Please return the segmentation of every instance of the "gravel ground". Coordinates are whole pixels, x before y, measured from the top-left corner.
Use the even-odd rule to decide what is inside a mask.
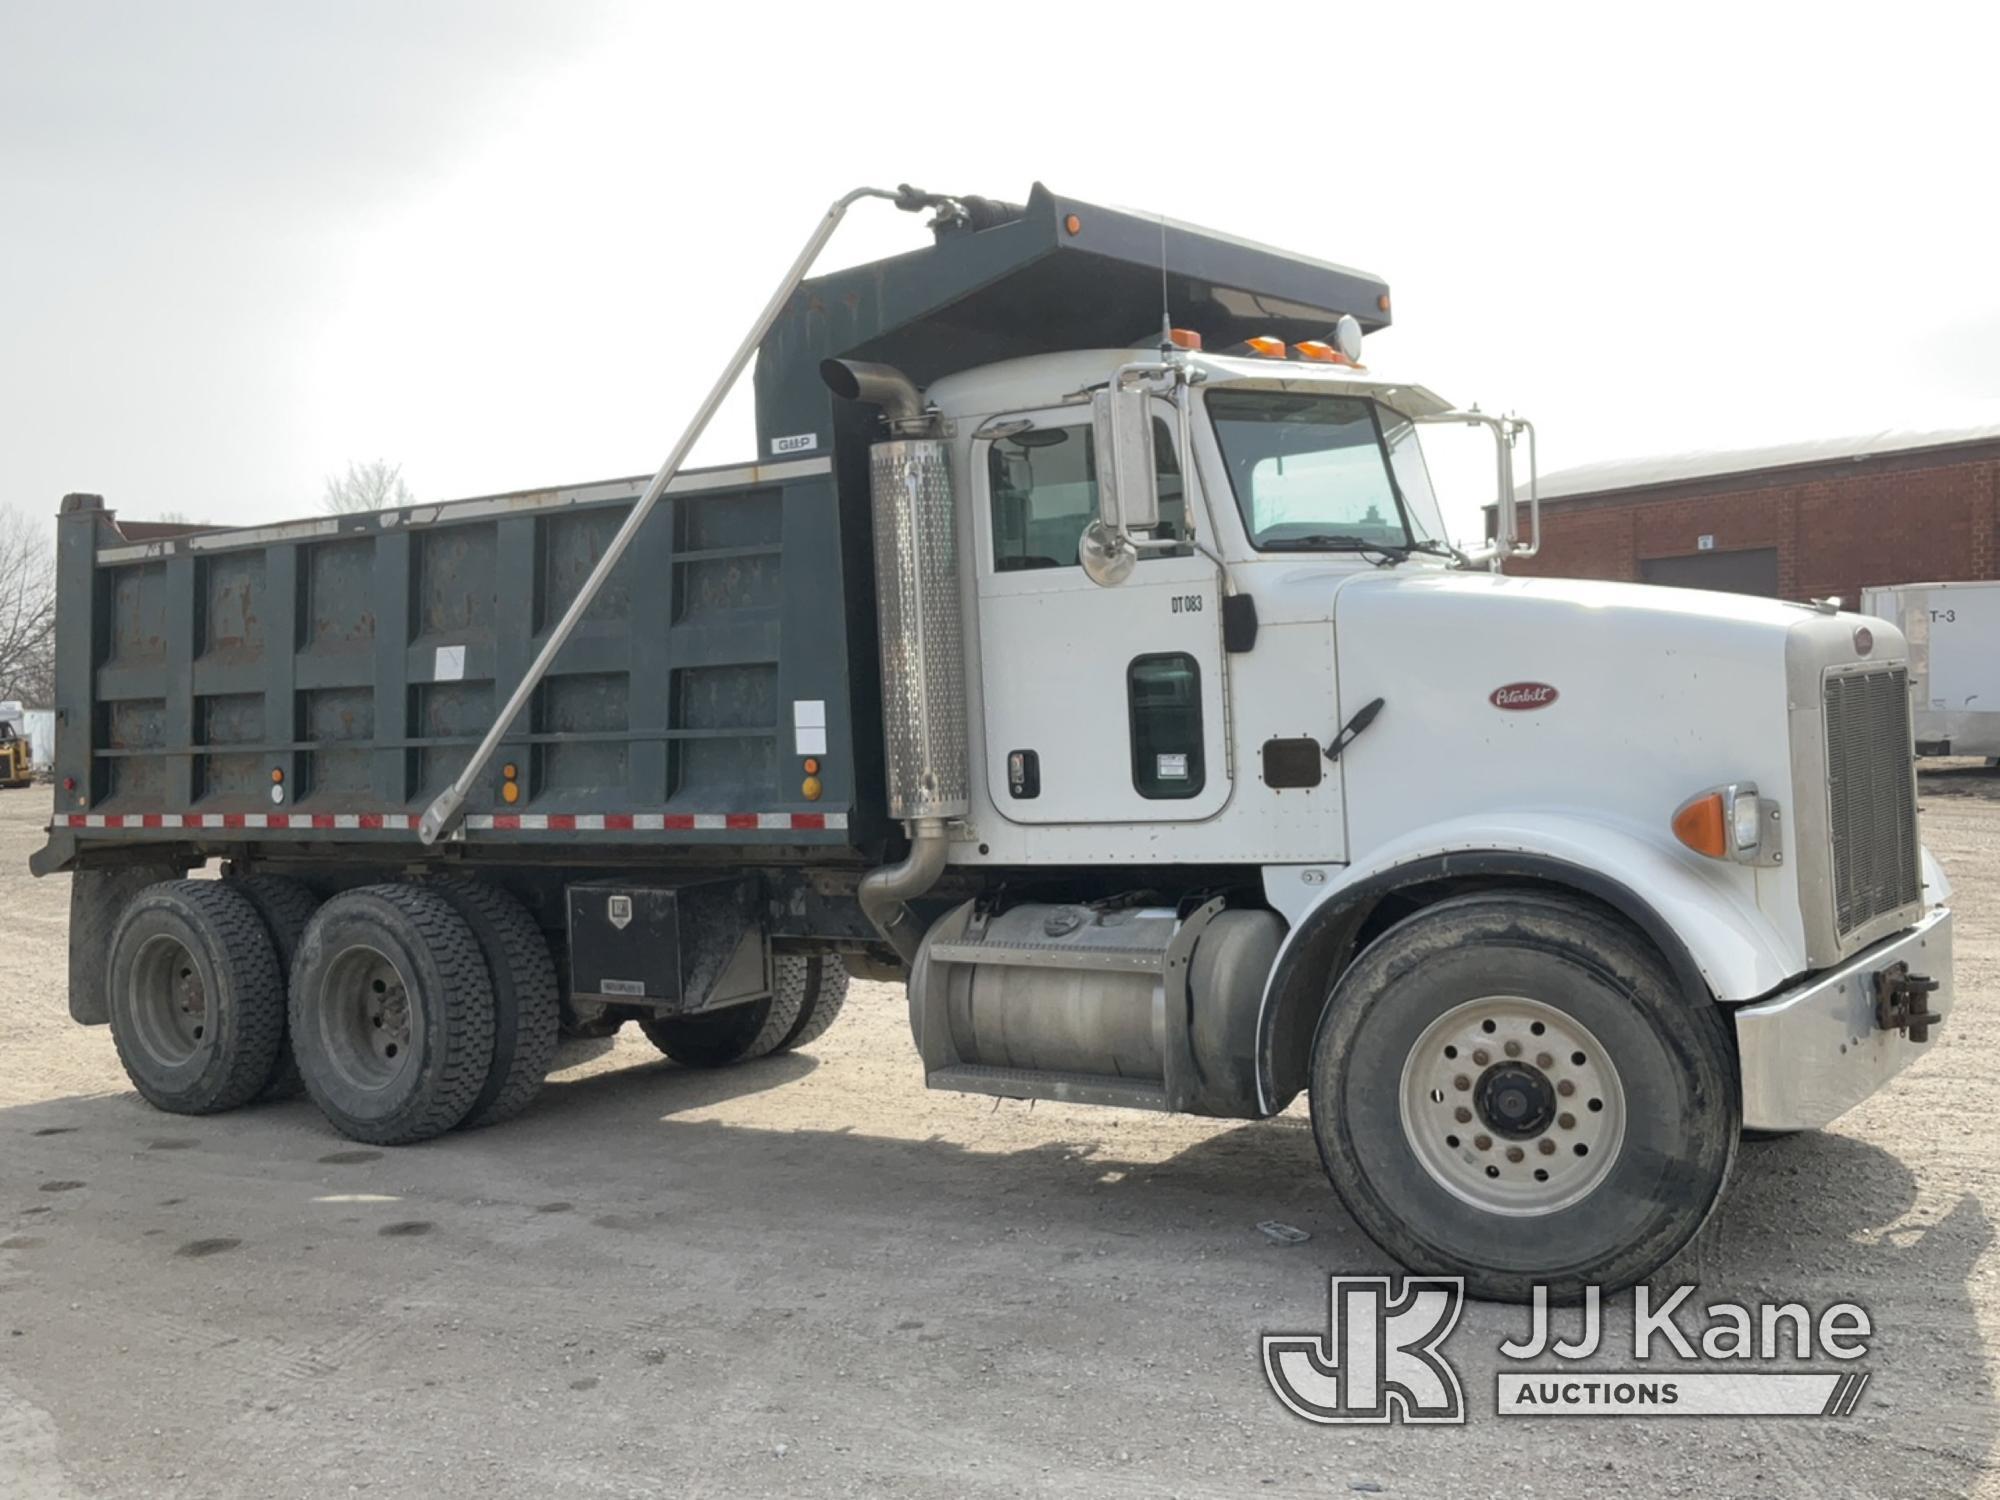
[[[858,984],[842,1022],[808,1052],[708,1075],[667,1065],[636,1034],[570,1051],[541,1103],[518,1123],[395,1152],[361,1149],[333,1134],[303,1101],[196,1120],[153,1113],[125,1086],[107,1032],[68,1023],[64,990],[67,881],[25,874],[48,804],[41,790],[0,793],[0,1399],[0,1497],[402,1496],[1111,1495],[2000,1495],[1991,1354],[2000,1330],[1992,1215],[2000,1210],[2000,1039],[2000,773],[1953,765],[1924,776],[1925,836],[1956,882],[1958,1015],[1896,1087],[1819,1134],[1745,1146],[1726,1204],[1666,1277],[1720,1297],[1862,1302],[1874,1315],[1873,1382],[1854,1416],[1837,1420],[1518,1421],[1492,1415],[1498,1343],[1525,1327],[1519,1310],[1473,1305],[1449,1344],[1471,1406],[1464,1428],[1313,1428],[1283,1411],[1260,1376],[1258,1334],[1325,1328],[1327,1273],[1388,1270],[1324,1184],[1302,1114],[1252,1125],[985,1100],[923,1090],[897,988]],[[1255,1228],[1273,1218],[1309,1231],[1307,1243],[1281,1248]]]

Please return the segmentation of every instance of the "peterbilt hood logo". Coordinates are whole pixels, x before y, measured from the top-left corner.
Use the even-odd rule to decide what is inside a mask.
[[[1544,708],[1555,702],[1559,695],[1556,688],[1545,683],[1519,682],[1496,688],[1489,697],[1489,702],[1496,708],[1509,711],[1526,711]]]

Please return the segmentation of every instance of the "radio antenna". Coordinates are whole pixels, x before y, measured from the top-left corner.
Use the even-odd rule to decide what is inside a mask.
[[[1159,217],[1160,233],[1160,265],[1162,304],[1161,347],[1163,351],[1173,347],[1171,332],[1172,327],[1169,300],[1169,289],[1167,251],[1167,219],[1162,213]]]

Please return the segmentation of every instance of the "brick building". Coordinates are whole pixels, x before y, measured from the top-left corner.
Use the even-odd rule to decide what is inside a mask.
[[[1837,595],[1854,608],[1865,585],[2000,577],[2000,423],[1989,427],[1925,433],[1898,432],[1761,449],[1598,464],[1555,473],[1543,478],[1543,547],[1537,558],[1507,563],[1509,574],[1585,577],[1731,590],[1799,600]]]

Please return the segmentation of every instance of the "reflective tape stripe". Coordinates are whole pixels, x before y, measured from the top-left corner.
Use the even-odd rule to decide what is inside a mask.
[[[818,831],[846,829],[849,822],[845,813],[634,813],[566,814],[495,813],[467,815],[463,825],[470,831],[649,832],[674,831]],[[166,813],[56,814],[53,826],[75,829],[228,829],[413,831],[420,826],[420,815],[405,813]]]

